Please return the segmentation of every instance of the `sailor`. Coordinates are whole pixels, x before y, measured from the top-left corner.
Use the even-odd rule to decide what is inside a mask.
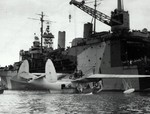
[[[77,68],[74,72],[74,79],[78,78],[77,77]]]
[[[98,81],[99,85],[99,90],[97,92],[98,94],[101,90],[102,92],[103,87],[102,80],[101,78],[99,82]]]
[[[81,84],[77,84],[76,87],[78,93],[82,93],[83,91],[83,85]]]
[[[102,91],[103,87],[102,80],[101,78],[99,81],[93,83],[94,87],[93,89],[93,93],[100,93],[98,92]]]
[[[76,69],[73,74],[74,75],[74,79],[80,78],[84,75],[83,74],[82,70],[78,70]]]
[[[80,78],[84,75],[83,74],[82,70],[78,70],[78,74],[77,72],[78,78]]]

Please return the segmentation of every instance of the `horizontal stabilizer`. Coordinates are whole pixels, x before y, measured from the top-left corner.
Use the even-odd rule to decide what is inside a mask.
[[[45,77],[45,75],[40,75],[42,76],[35,77],[33,80],[41,79]]]
[[[22,72],[24,73],[19,73],[18,76],[27,80],[31,80],[36,78],[36,76],[30,73]]]
[[[41,75],[41,76],[36,77],[32,79],[28,80],[28,83],[30,83],[40,82],[41,79],[45,78],[45,75]],[[37,83],[39,84],[41,83]]]

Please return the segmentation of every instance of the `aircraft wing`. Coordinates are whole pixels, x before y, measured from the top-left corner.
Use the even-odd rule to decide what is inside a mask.
[[[85,78],[91,79],[94,78],[143,78],[150,77],[150,75],[126,75],[112,74],[94,74],[92,75],[91,75]]]
[[[42,76],[38,76],[29,80],[28,79],[28,83],[31,83],[40,79],[42,79],[47,75],[40,75]]]
[[[36,77],[35,75],[25,72],[20,73],[18,74],[20,77],[28,80],[28,79],[32,79]]]
[[[45,74],[36,75],[31,73],[21,72],[23,73],[19,73],[18,75],[23,78],[27,80],[35,80],[45,77]]]
[[[31,73],[34,75],[40,77],[38,76],[45,75],[45,73],[44,73]]]
[[[81,83],[94,82],[100,79],[101,78],[94,78],[82,77],[83,78],[79,78],[71,81],[73,83]]]
[[[119,78],[117,79],[122,78],[144,78],[149,77],[150,79],[150,75],[126,75],[112,74],[95,74],[85,77],[80,78],[73,80],[72,81],[72,82],[77,83],[82,83],[93,82],[97,81],[101,79],[111,79],[116,78],[114,79]]]

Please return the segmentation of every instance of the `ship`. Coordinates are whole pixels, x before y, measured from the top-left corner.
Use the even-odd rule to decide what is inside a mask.
[[[149,53],[150,45],[150,32],[145,28],[142,30],[130,30],[130,23],[129,12],[124,10],[123,4],[123,0],[118,0],[117,5],[119,6],[115,10],[111,12],[111,17],[97,10],[96,9],[96,1],[95,4],[95,9],[92,8],[86,5],[84,0],[81,3],[75,0],[71,0],[69,5],[73,5],[82,10],[94,18],[94,28],[92,23],[88,23],[84,24],[83,38],[73,38],[71,47],[65,48],[65,31],[59,31],[58,40],[58,49],[53,49],[51,45],[53,44],[53,38],[54,38],[53,34],[49,32],[49,26],[47,26],[46,30],[43,34],[43,27],[41,26],[41,41],[39,41],[39,37],[35,36],[35,40],[32,47],[27,51],[21,50],[20,55],[21,61],[17,62],[12,66],[8,66],[7,68],[1,68],[0,73],[4,84],[7,89],[31,89],[30,85],[26,84],[24,80],[17,80],[17,74],[19,67],[23,60],[28,60],[30,68],[29,67],[30,73],[45,73],[45,68],[44,68],[46,61],[48,58],[52,60],[56,69],[56,73],[67,73],[72,74],[76,70],[81,70],[84,75],[97,74],[112,74],[135,75],[150,75],[150,51]],[[130,80],[136,91],[145,91],[149,90],[150,86],[150,77],[145,77],[143,78],[134,78]],[[122,90],[122,80],[111,79],[103,79],[104,90]],[[95,32],[96,20],[97,20],[111,27],[111,31]],[[41,15],[41,25],[43,21],[43,12]],[[40,89],[35,87],[34,89]],[[16,82],[18,81],[18,85]]]

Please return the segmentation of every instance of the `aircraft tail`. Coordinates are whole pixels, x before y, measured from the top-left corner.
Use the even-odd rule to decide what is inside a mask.
[[[29,64],[27,60],[24,60],[19,69],[18,73],[29,73]]]
[[[45,66],[45,70],[46,78],[48,82],[56,82],[57,80],[57,76],[55,68],[51,60],[49,59],[48,59]]]
[[[57,80],[57,76],[55,68],[51,60],[49,59],[48,59],[45,66],[45,75],[47,81],[50,82],[56,82]],[[24,60],[19,69],[18,74],[19,77],[22,77],[27,79],[31,78],[36,79],[42,79],[40,78],[45,77],[43,76],[38,77],[34,75],[29,73],[29,64],[27,60]]]

